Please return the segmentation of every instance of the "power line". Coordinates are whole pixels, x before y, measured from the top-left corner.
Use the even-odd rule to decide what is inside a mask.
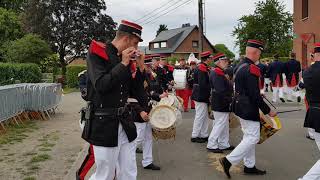
[[[141,19],[143,23],[144,20],[143,19],[151,15],[159,10],[163,9],[164,8],[168,5],[173,2],[175,2],[175,0],[171,1],[173,0],[171,0],[167,1],[167,2],[160,5],[160,7],[154,9],[140,18],[135,20],[137,22],[141,21]],[[176,1],[181,1],[179,0],[178,0]]]
[[[147,22],[141,24],[144,25],[152,23],[156,20],[163,16],[164,16],[177,9],[182,6],[186,5],[192,2],[194,0],[188,0],[183,3],[168,11],[163,14],[160,15],[154,18]]]
[[[151,19],[152,19],[156,16],[164,12],[172,7],[176,6],[177,4],[181,3],[181,0],[179,0],[175,2],[173,1],[175,3],[172,4],[168,7],[167,8],[155,13],[156,14],[151,14],[154,16],[150,16],[140,22],[140,23],[144,23],[150,20]]]

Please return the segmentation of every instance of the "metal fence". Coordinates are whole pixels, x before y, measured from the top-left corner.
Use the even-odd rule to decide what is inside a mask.
[[[61,84],[49,83],[28,84],[19,84],[3,86],[0,86],[0,123],[14,117],[26,111],[46,112],[51,109],[55,109],[61,101],[62,89]]]

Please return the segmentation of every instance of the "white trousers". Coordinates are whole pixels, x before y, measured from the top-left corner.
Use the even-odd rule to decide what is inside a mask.
[[[314,139],[315,130],[311,128],[308,128],[308,133],[310,137],[310,138]]]
[[[215,119],[213,123],[213,127],[209,137],[207,148],[212,149],[218,149],[218,148],[222,150],[230,147],[229,140],[229,114],[231,113],[225,112],[219,112],[213,111]]]
[[[209,136],[208,133],[209,120],[208,115],[208,107],[207,103],[200,102],[196,102],[195,100],[195,117],[193,125],[192,138],[196,138],[198,137],[202,138],[206,138]]]
[[[306,175],[299,179],[300,180],[320,180],[320,159],[319,159],[312,168],[308,171]],[[315,140],[320,151],[320,133],[315,132],[314,134]]]
[[[280,98],[283,98],[284,96],[284,88],[282,87],[273,87],[273,97],[272,101],[274,102],[278,102],[276,101]]]
[[[91,176],[89,180],[114,180],[114,177],[117,176],[117,180],[136,180],[137,176],[136,156],[135,151],[135,147],[136,147],[134,142],[129,143],[121,124],[120,123],[118,134],[118,147],[111,147],[93,146],[95,161],[96,165],[96,169],[95,173]]]
[[[239,163],[243,158],[244,162],[244,165],[249,168],[253,168],[255,165],[255,160],[256,162],[255,155],[255,147],[258,142],[259,142],[260,138],[260,122],[245,120],[240,118],[240,121],[243,133],[243,138],[239,145],[226,157],[229,161],[230,163],[234,165]]]
[[[135,141],[136,147],[140,144],[142,144],[143,154],[142,166],[145,167],[149,165],[153,162],[152,148],[153,144],[152,129],[150,123],[135,123],[135,124],[137,128],[137,138]]]

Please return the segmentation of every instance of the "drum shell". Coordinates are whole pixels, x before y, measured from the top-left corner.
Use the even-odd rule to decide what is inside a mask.
[[[180,89],[186,89],[187,87],[187,70],[175,69],[173,73],[174,80],[175,84],[174,83],[174,88],[179,90]]]

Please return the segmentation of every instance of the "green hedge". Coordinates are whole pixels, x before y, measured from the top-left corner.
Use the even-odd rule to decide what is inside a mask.
[[[78,74],[84,70],[86,70],[86,66],[82,65],[76,65],[72,66],[67,66],[66,78],[67,80],[67,86],[71,88],[74,88],[79,86],[78,78]]]
[[[37,83],[41,82],[41,80],[42,76],[41,71],[38,65],[30,63],[17,64],[9,63],[0,63],[0,85],[14,84],[15,82],[26,83]]]

